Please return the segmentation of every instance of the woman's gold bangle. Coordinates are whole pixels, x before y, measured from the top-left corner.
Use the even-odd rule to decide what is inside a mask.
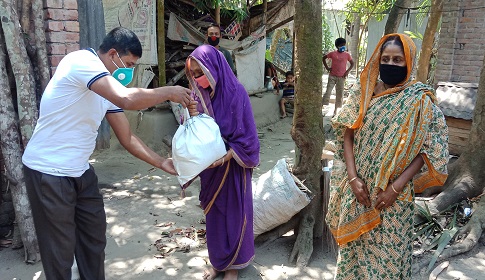
[[[356,176],[354,177],[349,180],[349,184],[355,180],[359,178]]]
[[[399,192],[397,192],[392,183],[391,186],[391,187],[393,191],[397,194],[399,194]]]

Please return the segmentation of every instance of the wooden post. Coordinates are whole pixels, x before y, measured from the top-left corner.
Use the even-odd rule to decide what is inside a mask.
[[[166,86],[166,78],[165,55],[165,34],[164,11],[164,0],[158,0],[157,3],[157,43],[158,65],[158,86]]]
[[[333,159],[333,153],[327,150],[323,150],[322,157],[322,166],[323,174],[322,178],[323,184],[323,220],[328,212],[328,205],[330,194],[330,181],[331,171],[328,165],[329,161]],[[334,238],[327,224],[323,221],[323,241],[322,243],[327,245],[327,250],[336,258],[338,251],[338,247]]]
[[[267,21],[267,0],[263,0],[263,25],[266,25]]]
[[[216,2],[215,11],[215,19],[217,24],[220,25],[220,3],[218,2]]]
[[[106,35],[105,28],[104,9],[101,1],[93,0],[78,0],[78,18],[80,29],[80,35],[79,44],[81,49],[91,47],[97,50]],[[111,137],[110,130],[110,125],[104,117],[98,129],[98,134],[96,140],[95,150],[101,150],[110,148],[110,141]]]

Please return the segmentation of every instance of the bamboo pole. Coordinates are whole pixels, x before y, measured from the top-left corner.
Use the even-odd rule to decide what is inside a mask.
[[[166,86],[166,78],[165,55],[165,34],[164,11],[164,0],[158,0],[157,3],[157,42],[158,64],[158,86]]]
[[[218,2],[216,2],[215,11],[215,19],[217,24],[220,25],[220,3]]]
[[[266,25],[267,21],[267,0],[263,0],[263,25]]]

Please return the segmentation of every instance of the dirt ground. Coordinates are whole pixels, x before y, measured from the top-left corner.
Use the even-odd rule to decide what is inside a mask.
[[[105,200],[108,228],[105,266],[107,279],[202,279],[204,269],[208,267],[208,259],[207,248],[200,238],[198,243],[189,238],[197,230],[200,236],[205,228],[203,211],[199,207],[198,196],[200,187],[197,181],[189,188],[184,199],[179,196],[179,188],[176,178],[154,168],[130,155],[122,149],[116,147],[110,150],[94,153],[91,162],[96,170]],[[271,243],[257,246],[254,262],[239,273],[240,279],[256,280],[297,279],[333,279],[336,259],[326,248],[321,240],[315,243],[313,256],[307,268],[299,269],[292,263],[287,263],[295,237],[291,233]],[[291,163],[294,155],[294,144],[290,137],[291,118],[286,118],[271,125],[259,129],[261,145],[261,164],[254,172],[255,178],[270,170],[279,158],[288,158]],[[471,279],[485,279],[485,251],[484,240],[480,240],[479,246],[467,254],[453,258],[448,267],[436,279]],[[23,262],[23,251],[0,247],[0,280],[15,279],[44,279],[41,264],[28,265]],[[412,279],[428,279],[428,274],[415,273]],[[328,123],[328,116],[323,119]],[[157,244],[162,250],[157,250]]]

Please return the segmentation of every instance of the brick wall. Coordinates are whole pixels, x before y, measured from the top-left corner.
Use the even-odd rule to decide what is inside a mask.
[[[445,81],[458,82],[467,82],[478,83],[485,52],[485,10],[482,0],[444,0],[444,5],[442,22],[440,34],[437,66],[435,74],[435,82]]]
[[[79,29],[77,0],[44,0],[45,25],[47,49],[48,57],[51,68],[51,75],[53,75],[60,61],[66,54],[79,49]]]

